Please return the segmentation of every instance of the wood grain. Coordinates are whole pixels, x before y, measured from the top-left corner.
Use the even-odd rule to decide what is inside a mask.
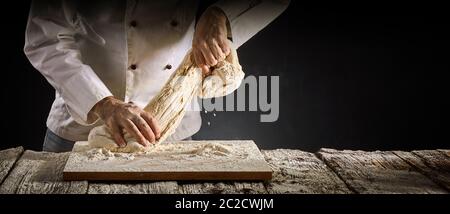
[[[397,151],[393,151],[395,154],[415,168],[420,172],[425,175],[432,180],[446,189],[450,191],[450,158],[444,154],[436,150],[432,151],[415,151],[411,152]]]
[[[415,151],[412,151],[412,153],[418,156],[423,160],[426,165],[435,170],[441,172],[450,173],[450,158],[446,154],[436,150],[419,150]]]
[[[92,182],[89,183],[88,194],[175,194],[180,193],[179,188],[177,182],[157,182],[135,183],[102,183]]]
[[[9,174],[0,187],[0,193],[77,193],[86,193],[88,185],[86,181],[74,182],[62,182],[62,174],[63,168],[70,153],[59,153],[37,152],[28,150],[27,149],[16,163],[14,168]]]
[[[0,183],[1,185],[12,168],[14,164],[23,152],[23,147],[15,147],[17,148],[12,148],[0,151]]]
[[[438,149],[436,150],[444,154],[448,157],[450,158],[450,150],[442,149]]]
[[[374,152],[322,149],[316,154],[295,150],[282,149],[262,151],[264,157],[274,172],[272,182],[258,182],[242,181],[238,182],[226,181],[219,182],[213,181],[204,182],[194,181],[130,182],[91,182],[83,181],[67,182],[62,180],[62,171],[70,153],[54,153],[27,151],[23,152],[23,148],[19,147],[0,151],[0,177],[3,181],[0,186],[0,193],[39,193],[116,194],[130,193],[135,194],[168,194],[179,193],[190,194],[269,193],[408,193],[449,193],[450,150],[441,149],[437,150],[421,150],[409,152],[399,151],[374,151]]]
[[[194,183],[178,182],[180,187],[180,191],[185,194],[262,194],[267,193],[267,191],[263,183],[264,182],[212,182]]]
[[[269,165],[274,171],[272,182],[266,184],[266,187],[269,193],[351,193],[344,182],[319,159],[314,154],[297,150],[279,149],[273,150],[262,151]]]
[[[180,181],[182,182],[170,181],[165,182],[153,182],[139,183],[133,182],[111,183],[107,183],[89,182],[88,194],[118,194],[116,193],[125,194],[177,194],[244,194],[263,193],[267,193],[262,182],[192,182]]]
[[[328,166],[332,168],[344,181],[351,189],[359,193],[447,193],[447,191],[436,184],[400,158],[392,152],[376,151],[372,152],[358,151],[352,151],[346,150],[340,151],[332,149],[321,149],[318,153],[319,157],[326,162]]]

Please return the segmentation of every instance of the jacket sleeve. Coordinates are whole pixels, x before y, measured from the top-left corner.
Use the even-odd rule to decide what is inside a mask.
[[[236,49],[265,27],[285,10],[288,6],[290,2],[289,0],[221,0],[211,6],[220,8],[224,12],[228,19],[229,27],[229,34],[231,31],[232,44]]]
[[[86,30],[82,24],[71,6],[63,1],[47,1],[40,0],[32,2],[26,29],[24,52],[31,63],[47,80],[59,93],[64,100],[68,111],[75,121],[83,125],[88,125],[96,122],[99,118],[94,118],[95,121],[89,121],[87,116],[92,107],[100,100],[112,94],[92,69],[90,66],[83,63],[76,36],[80,35]]]

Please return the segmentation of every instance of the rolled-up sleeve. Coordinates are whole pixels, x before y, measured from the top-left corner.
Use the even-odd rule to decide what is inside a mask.
[[[77,35],[74,21],[77,13],[71,13],[69,5],[64,5],[64,1],[33,1],[31,7],[26,30],[24,52],[31,63],[61,95],[69,112],[75,121],[83,125],[89,125],[96,121],[88,121],[88,113],[97,102],[108,96],[112,96],[112,94],[90,66],[83,63],[76,37]]]
[[[290,0],[222,0],[212,5],[219,8],[224,12],[228,19],[230,27],[231,35],[233,41],[232,45],[237,49],[239,47],[265,27],[285,10],[288,7]]]

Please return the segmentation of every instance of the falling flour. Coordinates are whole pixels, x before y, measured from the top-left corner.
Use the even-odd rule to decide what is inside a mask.
[[[191,52],[188,52],[181,64],[177,69],[170,77],[158,94],[154,97],[144,109],[152,115],[160,127],[161,131],[160,137],[156,143],[160,143],[173,134],[184,116],[186,110],[186,106],[196,97],[205,98],[210,98],[224,96],[231,93],[239,87],[245,75],[239,63],[236,50],[232,50],[225,60],[218,63],[207,77],[203,77],[201,69],[197,67],[191,59]],[[130,135],[124,135],[128,145],[124,148],[121,148],[116,145],[105,125],[101,125],[92,129],[88,136],[88,140],[92,147],[105,148],[113,152],[125,152],[130,153],[147,151],[148,149],[141,146]]]

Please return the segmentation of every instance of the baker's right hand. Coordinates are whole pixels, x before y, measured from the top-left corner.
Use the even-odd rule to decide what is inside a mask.
[[[151,114],[143,110],[131,102],[130,103],[126,103],[113,97],[106,97],[100,101],[93,107],[92,111],[105,122],[106,125],[109,129],[116,143],[121,147],[127,146],[124,137],[124,130],[133,136],[141,145],[146,146],[151,145],[148,143],[154,143],[160,136],[160,129],[155,118],[153,118]]]

